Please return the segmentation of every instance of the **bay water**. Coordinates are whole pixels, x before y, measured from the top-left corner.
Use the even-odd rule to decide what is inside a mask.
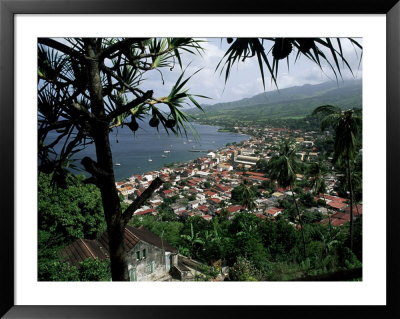
[[[121,181],[133,175],[145,173],[154,170],[159,170],[166,164],[173,163],[183,163],[205,155],[210,151],[215,151],[226,146],[227,143],[240,142],[249,139],[247,135],[225,132],[218,132],[219,127],[192,123],[197,133],[194,137],[189,129],[187,136],[176,137],[172,132],[168,135],[164,129],[160,126],[159,132],[154,128],[150,127],[146,122],[139,121],[140,128],[134,133],[126,126],[113,129],[110,135],[110,141],[112,150],[115,176],[116,181]],[[81,168],[80,161],[84,156],[89,156],[94,160],[96,160],[95,150],[94,145],[88,145],[85,149],[73,156],[74,164]],[[84,171],[73,171],[76,173],[83,173],[87,175]],[[192,152],[196,150],[201,150],[201,152]]]

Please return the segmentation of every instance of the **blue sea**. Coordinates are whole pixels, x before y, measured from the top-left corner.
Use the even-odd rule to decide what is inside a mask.
[[[249,139],[249,136],[234,133],[218,132],[219,127],[206,125],[202,125],[195,123],[192,124],[198,134],[197,139],[188,129],[188,136],[177,137],[173,134],[168,135],[164,129],[160,126],[159,132],[144,122],[139,122],[140,128],[134,133],[127,127],[115,129],[110,133],[110,142],[112,148],[115,178],[117,182],[136,174],[142,174],[149,171],[161,169],[166,163],[177,162],[183,163],[202,156],[210,150],[216,150],[225,147],[227,143],[240,142]],[[89,145],[88,147],[74,156],[75,161],[74,164],[80,166],[80,159],[85,156],[89,156],[96,161],[94,145]],[[192,150],[203,150],[207,152],[189,152]]]

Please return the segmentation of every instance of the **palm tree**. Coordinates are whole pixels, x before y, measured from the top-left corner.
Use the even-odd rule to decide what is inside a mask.
[[[302,236],[303,244],[303,254],[306,259],[306,247],[304,234],[304,230],[301,217],[300,212],[293,190],[293,186],[296,179],[296,173],[299,171],[300,165],[296,157],[296,148],[294,143],[290,140],[285,140],[281,145],[278,154],[275,154],[270,160],[268,164],[268,172],[271,179],[277,180],[278,184],[283,187],[289,187],[292,195],[293,201],[296,207],[298,218],[300,224]]]
[[[241,189],[241,205],[250,211],[251,211],[256,207],[255,200],[255,194],[249,183],[247,179],[244,179],[240,185]]]
[[[332,127],[335,133],[334,144],[334,156],[333,160],[339,165],[344,165],[347,171],[347,175],[350,205],[350,249],[353,250],[353,198],[354,198],[352,182],[352,172],[351,167],[356,154],[357,138],[361,131],[362,118],[361,117],[361,109],[351,109],[343,110],[338,107],[330,105],[325,105],[317,108],[313,111],[312,115],[320,114],[325,115],[321,122],[321,130],[323,131],[330,127]]]
[[[311,164],[309,168],[309,172],[308,173],[310,177],[309,179],[308,186],[310,187],[314,194],[317,194],[318,196],[322,193],[325,204],[326,204],[325,194],[326,190],[326,185],[325,181],[326,171],[325,167],[322,162],[316,162]],[[330,232],[332,231],[331,220],[329,211],[328,210],[329,226]]]

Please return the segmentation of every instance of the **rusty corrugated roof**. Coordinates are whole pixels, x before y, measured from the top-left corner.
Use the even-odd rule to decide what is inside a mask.
[[[62,260],[78,267],[80,262],[81,262],[88,258],[98,258],[100,261],[109,258],[109,240],[107,231],[105,231],[97,240],[79,239],[75,241],[61,250],[60,255]],[[125,229],[125,250],[128,252],[141,240],[157,247],[173,253],[178,253],[178,250],[166,242],[146,228],[142,226],[138,228],[127,226]]]

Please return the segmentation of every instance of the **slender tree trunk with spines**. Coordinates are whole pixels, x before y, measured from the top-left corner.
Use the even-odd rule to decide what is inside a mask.
[[[350,161],[348,158],[347,162],[348,178],[350,197],[350,248],[352,252],[353,250],[353,208],[353,191],[351,177],[351,172]]]
[[[298,205],[295,197],[291,185],[290,187],[290,192],[291,190],[293,200],[295,204],[298,215],[299,221],[301,228],[302,237],[303,245],[303,254],[305,260],[306,258],[306,246],[305,241],[304,230],[302,222]]]
[[[328,217],[329,221],[329,227],[330,233],[332,233],[332,229],[331,218],[330,212],[327,210]],[[325,195],[323,192],[323,196],[325,204],[326,206],[326,202]]]
[[[102,93],[102,89],[99,64],[96,58],[96,47],[94,39],[85,39],[86,48],[89,59],[87,63],[89,74],[89,89],[93,113],[96,117],[98,122],[91,126],[96,153],[97,160],[96,167],[98,171],[96,175],[97,183],[102,196],[102,202],[107,226],[109,242],[109,250],[111,262],[111,272],[113,281],[128,281],[129,279],[125,254],[125,224],[122,218],[121,206],[118,194],[115,185],[115,180],[112,161],[112,154],[109,139],[109,129],[108,124],[105,120],[104,103]]]

